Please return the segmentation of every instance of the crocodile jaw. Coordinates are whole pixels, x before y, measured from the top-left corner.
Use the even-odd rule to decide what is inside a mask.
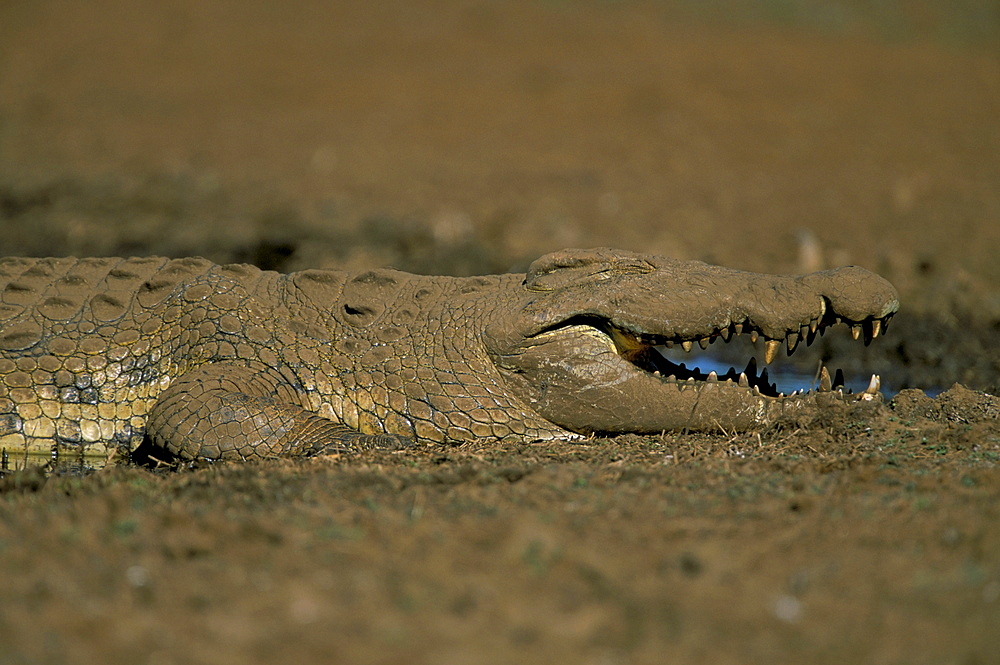
[[[781,396],[757,372],[754,359],[744,374],[733,371],[722,376],[692,372],[666,361],[653,347],[679,345],[686,350],[742,334],[764,341],[763,364],[769,363],[784,345],[791,354],[800,343],[808,344],[827,327],[843,322],[867,344],[880,334],[898,307],[898,294],[889,282],[861,268],[848,267],[804,275],[766,275],[618,250],[566,250],[547,255],[534,262],[522,282],[521,302],[493,319],[483,332],[486,349],[505,383],[507,392],[554,425],[576,432],[658,432],[677,429],[756,429],[783,414],[834,399],[873,399],[879,396],[877,376],[863,394],[848,398],[824,370],[817,393]]]
[[[825,370],[818,391],[785,396],[767,383],[766,374],[756,375],[753,359],[745,372],[727,374],[720,378],[714,372],[707,375],[681,369],[661,357],[655,349],[616,329],[609,333],[595,326],[573,324],[539,333],[497,362],[509,386],[526,398],[529,407],[544,418],[568,430],[581,433],[655,433],[672,430],[751,430],[767,425],[781,415],[836,400],[880,400],[878,377],[874,376],[867,390],[856,395],[846,394],[840,386],[833,386]]]

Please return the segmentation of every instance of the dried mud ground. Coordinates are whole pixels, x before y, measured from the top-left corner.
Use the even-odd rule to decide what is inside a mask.
[[[865,350],[832,333],[799,364],[809,373],[821,359],[861,377],[876,370],[890,388],[888,399],[777,425],[763,432],[618,437],[575,443],[448,447],[256,464],[122,465],[88,473],[25,471],[0,476],[0,663],[502,662],[1000,663],[1000,378],[1000,20],[993,2],[576,2],[196,2],[192,1],[0,3],[0,255],[193,254],[278,268],[393,265],[413,271],[462,274],[518,269],[543,252],[568,246],[610,245],[776,273],[856,263],[880,272],[900,287],[903,307],[886,336]]]

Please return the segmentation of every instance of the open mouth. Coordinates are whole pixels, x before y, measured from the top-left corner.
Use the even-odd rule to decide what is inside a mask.
[[[706,371],[665,357],[660,350],[678,348],[690,353],[697,344],[703,350],[720,340],[726,344],[745,334],[753,345],[763,338],[764,342],[763,357],[765,365],[770,364],[784,347],[790,357],[800,345],[809,346],[830,327],[839,324],[847,325],[854,340],[862,340],[866,346],[885,331],[892,314],[880,318],[870,317],[860,321],[853,321],[836,315],[827,307],[820,315],[778,339],[765,336],[760,327],[750,319],[734,322],[701,335],[691,336],[666,335],[632,331],[601,318],[580,317],[566,323],[587,325],[599,330],[612,340],[618,355],[640,369],[670,383],[728,382],[769,397],[780,398],[791,396],[807,390],[784,393],[769,379],[767,367],[759,367],[756,357],[752,356],[742,371],[732,366],[726,372]],[[832,376],[826,366],[820,366],[812,383],[818,392],[840,391],[847,393],[843,371],[836,369]],[[874,396],[880,392],[881,379],[873,374],[862,394]]]

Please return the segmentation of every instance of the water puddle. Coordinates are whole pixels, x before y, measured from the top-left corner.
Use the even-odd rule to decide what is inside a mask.
[[[660,353],[671,362],[684,365],[689,369],[695,368],[704,373],[714,371],[721,377],[735,368],[737,372],[743,371],[751,357],[757,359],[758,373],[763,369],[763,351],[754,347],[748,338],[732,340],[725,344],[714,344],[703,350],[696,345],[691,352],[685,352],[678,345],[671,349],[657,347]],[[778,391],[787,395],[793,392],[814,390],[818,387],[821,362],[824,352],[819,343],[810,347],[800,346],[791,358],[782,351],[772,364],[766,366],[768,380]],[[868,387],[873,371],[865,371],[862,363],[861,368],[844,372],[844,387],[855,393],[864,391]],[[888,399],[897,393],[901,387],[893,384],[892,377],[881,372],[880,377],[882,394]],[[835,359],[825,364],[832,377],[840,366]],[[930,396],[935,396],[942,391],[938,388],[924,391]],[[857,358],[851,358],[850,366],[858,365]]]
[[[808,372],[797,366],[774,363],[767,367],[769,382],[775,385],[778,391],[785,394],[803,390],[815,390],[818,386],[819,367],[813,372]],[[708,355],[695,358],[682,358],[673,354],[667,356],[671,361],[677,363],[684,363],[689,367],[696,366],[703,372],[715,371],[720,376],[726,374],[733,366],[739,371],[744,368]],[[865,378],[845,376],[845,388],[854,392],[861,392],[867,387],[870,379],[870,373]],[[883,377],[882,390],[883,394],[888,394]]]

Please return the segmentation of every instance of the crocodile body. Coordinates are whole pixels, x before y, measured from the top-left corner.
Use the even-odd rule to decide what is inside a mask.
[[[754,374],[688,375],[655,352],[654,345],[690,345],[742,333],[764,337],[769,358],[780,341],[792,349],[801,336],[807,342],[822,328],[844,320],[872,338],[897,309],[896,291],[881,278],[855,267],[803,276],[770,276],[622,251],[602,249],[557,251],[534,262],[527,273],[457,278],[413,275],[388,269],[351,273],[323,269],[281,274],[243,265],[217,265],[203,259],[119,258],[0,258],[0,446],[8,456],[56,450],[109,457],[136,447],[145,437],[185,458],[246,458],[301,455],[399,443],[571,439],[595,432],[656,432],[672,429],[755,428],[792,409],[813,408],[819,399],[849,399],[827,381],[817,394],[771,396]]]

